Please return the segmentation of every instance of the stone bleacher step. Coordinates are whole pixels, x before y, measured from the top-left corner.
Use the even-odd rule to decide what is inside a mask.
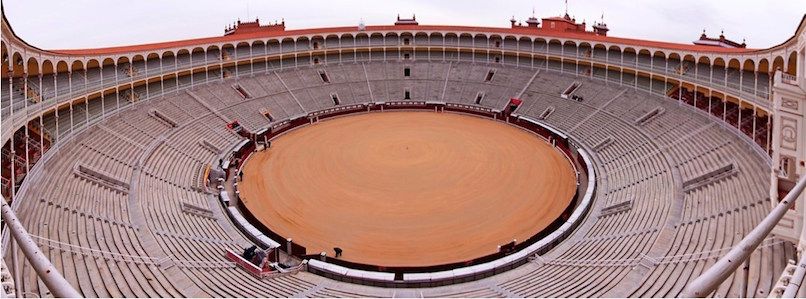
[[[636,119],[635,118],[634,124],[639,126],[644,125],[654,119],[655,119],[665,113],[665,109],[661,107],[658,107],[646,113],[640,117]]]
[[[529,261],[539,266],[543,266],[545,263],[546,262],[544,258],[541,256],[537,254],[534,255],[528,258]]]
[[[647,269],[650,270],[656,267],[659,263],[660,262],[656,259],[644,254],[642,254],[639,262],[638,265]]]
[[[547,119],[555,110],[554,106],[549,106],[539,115],[538,119],[543,120]]]
[[[187,94],[206,108],[225,122],[228,123],[230,122],[230,119],[222,114],[221,112],[211,106],[203,99],[199,96],[193,92],[189,90],[186,90],[186,94]]]
[[[170,127],[174,128],[178,127],[178,126],[177,122],[172,119],[158,110],[154,109],[151,109],[148,114],[153,117],[157,119],[159,121],[169,126]]]
[[[538,69],[531,77],[529,80],[520,91],[517,95],[516,98],[520,99],[527,90],[532,83],[539,74],[540,73],[540,69]]]
[[[422,291],[415,289],[395,289],[392,298],[424,298]]]
[[[202,236],[190,235],[161,230],[152,230],[157,235],[174,238],[181,239],[189,240],[197,242],[203,242],[207,243],[216,244],[232,245],[238,247],[247,247],[241,245],[247,245],[236,241]]]
[[[633,200],[632,198],[603,208],[602,207],[600,217],[603,217],[631,210],[633,204]]]
[[[275,71],[273,71],[274,74],[278,79],[285,89],[291,96],[296,103],[302,110],[302,111],[306,111],[305,110],[303,106],[296,96],[288,86],[279,74]]]
[[[92,213],[87,210],[70,206],[65,203],[60,203],[49,200],[44,198],[40,198],[40,202],[61,210],[77,215],[81,217],[85,217],[91,220],[105,222],[117,226],[129,228],[135,230],[139,230],[139,227],[132,225],[129,223],[120,221],[110,218]]]
[[[105,131],[116,137],[120,138],[120,139],[141,149],[143,149],[144,145],[138,142],[123,134],[119,133],[116,131],[102,124],[96,126],[101,130]]]
[[[731,163],[726,165],[705,173],[698,176],[694,178],[688,180],[683,183],[683,192],[689,192],[710,184],[727,178],[737,174],[739,170],[734,163]]]
[[[593,147],[593,149],[595,152],[599,152],[608,147],[614,143],[614,139],[612,136],[608,136],[608,137],[597,144]]]
[[[244,99],[249,99],[253,98],[252,93],[250,92],[240,84],[234,84],[230,86]]]
[[[582,83],[578,81],[574,81],[567,87],[564,90],[560,95],[563,99],[569,99],[571,94],[576,90],[582,86]]]
[[[173,267],[177,265],[174,262],[170,257],[166,256],[165,256],[156,261],[155,264],[161,269],[165,270]]]
[[[200,139],[198,143],[204,148],[212,152],[212,153],[216,155],[219,155],[224,151],[207,140],[205,139]]]
[[[203,208],[195,205],[184,202],[181,202],[181,208],[182,212],[203,217],[206,218],[212,219],[216,219],[213,213],[210,209]]]
[[[115,191],[125,194],[129,193],[130,184],[114,177],[110,174],[104,172],[82,164],[77,162],[74,166],[73,171],[75,175]]]
[[[319,291],[323,290],[326,286],[322,284],[319,284],[307,289],[306,289],[291,296],[289,297],[294,298],[310,298],[325,297],[319,295]]]

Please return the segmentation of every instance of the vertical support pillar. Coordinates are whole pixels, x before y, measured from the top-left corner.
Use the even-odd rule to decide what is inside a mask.
[[[10,183],[11,187],[11,200],[13,201],[15,197],[16,189],[16,163],[15,142],[15,138],[16,132],[12,131],[10,141],[10,151],[11,173],[11,179]],[[4,200],[2,204],[5,204]]]
[[[193,54],[192,51],[189,55],[190,66],[190,88],[192,89],[194,85],[194,69],[193,58]],[[205,67],[206,69],[207,61],[207,54],[205,50],[204,54],[205,58]]]
[[[739,84],[739,88],[740,94],[744,92],[742,88],[743,86],[743,81],[744,71],[740,69],[739,71],[740,73],[739,80],[740,78]]]
[[[722,104],[723,106],[723,114],[722,118],[723,122],[726,122],[727,110],[727,97],[723,94]]]
[[[650,54],[650,70],[651,70],[649,74],[649,89],[651,95],[653,92],[653,78],[652,74],[654,71],[654,54]]]
[[[10,147],[11,155],[10,153],[11,172],[10,189],[11,199],[13,200],[15,196],[15,188],[16,184],[15,179],[16,179],[15,175],[16,169],[15,165],[14,144],[14,137],[15,133],[12,129],[11,134],[10,143]],[[10,114],[13,125],[14,115],[13,78],[13,72],[10,66],[8,74],[8,88],[10,103]]]
[[[620,71],[619,73],[620,75],[619,84],[623,86],[624,68],[622,67],[624,64],[624,53],[622,50],[620,53],[620,68],[619,66]]]
[[[119,70],[117,64],[115,64],[115,90],[116,104],[115,115],[119,115],[120,105],[119,89],[118,84],[119,86],[118,74]]]
[[[73,115],[73,101],[72,80],[72,70],[68,70],[68,82],[69,94],[68,98],[69,102],[70,124],[70,132],[72,135],[73,131],[74,124]]]
[[[44,137],[45,131],[44,127],[43,114],[41,113],[39,114],[40,136],[40,142],[39,146],[40,152],[40,156],[39,154],[40,159],[44,156],[45,152],[44,141]]]
[[[29,143],[30,145],[29,125],[26,118],[26,122],[24,126],[24,131],[25,137],[24,135],[25,155],[25,166],[26,174],[30,172],[30,156],[29,154],[30,150]]]
[[[178,92],[179,90],[179,75],[178,60],[178,56],[176,53],[174,56],[174,66],[175,86],[175,91]],[[191,77],[192,75],[192,67],[191,69]],[[189,55],[193,56],[190,54],[189,54]]]
[[[728,75],[728,69],[727,63],[724,68],[724,72],[723,81],[725,87],[727,88],[728,84],[728,79],[727,81]],[[725,98],[727,98],[726,96]]]
[[[165,77],[164,76],[163,58],[162,56],[159,60],[160,66],[160,84],[161,90],[160,95],[163,96],[164,96],[165,92],[164,81]],[[175,57],[176,57],[175,53],[174,56]]]
[[[15,104],[13,100],[14,99],[13,94],[13,71],[10,69],[8,73],[8,90],[10,102],[9,113],[13,123],[14,115],[14,108]]]
[[[59,126],[60,121],[59,120],[59,113],[58,104],[55,110],[54,108],[55,121],[56,129],[55,135],[57,141],[62,137],[58,134],[60,133]],[[54,102],[58,102],[59,91],[57,81],[57,70],[58,69],[54,68],[53,76],[54,88]],[[57,143],[55,145],[56,150],[58,150],[60,146],[60,142],[55,142]]]
[[[42,103],[44,100],[43,96],[42,83],[42,78],[43,76],[40,70],[39,79],[39,86],[40,108],[39,114],[40,134],[40,158],[43,156],[45,151],[44,146],[44,142],[43,142],[45,131],[43,121],[43,112],[41,112],[45,109],[42,109],[43,105]]]
[[[755,143],[756,141],[756,134],[757,116],[757,108],[754,104],[753,107],[753,119],[752,138]]]
[[[145,57],[144,60],[145,76],[146,98],[148,98],[150,93],[149,88],[148,80],[149,76],[148,67],[148,57]],[[134,86],[132,86],[131,91],[132,101],[134,101],[135,92],[134,90]]]
[[[24,111],[27,116],[28,111],[27,111],[29,99],[28,101],[28,77],[27,73],[23,73],[23,91],[24,107]]]
[[[564,73],[564,60],[565,56],[564,55],[564,44],[561,44],[561,49],[560,62],[561,66],[560,69],[561,73]]]
[[[741,131],[742,117],[742,101],[743,100],[739,99],[738,111],[738,115],[737,128],[738,129]]]
[[[101,97],[102,115],[102,119],[104,119],[104,121],[106,117],[105,104],[105,96],[104,81],[103,62],[101,62],[99,66],[100,67],[101,85]]]
[[[84,92],[85,116],[85,124],[89,124],[90,118],[88,101],[89,103],[88,80],[88,76],[87,78],[88,72],[86,64],[84,67],[84,87],[83,94]]]
[[[609,50],[606,51],[605,68],[605,83],[607,84],[611,83],[609,81],[609,66],[610,68],[609,59]]]

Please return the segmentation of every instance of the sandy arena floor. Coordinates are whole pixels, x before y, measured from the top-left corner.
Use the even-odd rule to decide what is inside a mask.
[[[239,185],[244,204],[259,219],[274,231],[306,247],[309,254],[325,251],[333,257],[333,246],[344,249],[343,260],[385,266],[424,266],[463,261],[496,252],[497,246],[515,239],[524,240],[538,232],[559,216],[570,201],[576,186],[573,170],[566,158],[542,139],[528,132],[500,122],[460,114],[425,112],[385,112],[349,116],[325,121],[289,132],[273,141],[271,149],[253,155],[244,167],[244,181]]]

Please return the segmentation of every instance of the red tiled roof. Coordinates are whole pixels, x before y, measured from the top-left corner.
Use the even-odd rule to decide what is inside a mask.
[[[744,53],[758,51],[758,49],[734,48],[724,48],[635,39],[566,32],[553,31],[527,28],[511,28],[435,25],[382,25],[380,26],[367,26],[364,32],[381,31],[409,31],[413,33],[419,32],[440,31],[474,32],[504,35],[525,35],[537,37],[578,39],[593,42],[612,43],[621,44],[636,48],[643,47],[650,47],[681,51],[689,51],[719,53]],[[72,55],[102,55],[132,52],[145,52],[163,50],[182,47],[189,47],[211,43],[222,43],[261,38],[273,38],[286,36],[307,35],[321,35],[325,36],[332,33],[351,33],[355,35],[362,33],[357,30],[357,26],[343,27],[317,28],[289,30],[276,32],[254,32],[242,34],[164,42],[125,46],[88,49],[74,49],[46,50],[53,53]]]

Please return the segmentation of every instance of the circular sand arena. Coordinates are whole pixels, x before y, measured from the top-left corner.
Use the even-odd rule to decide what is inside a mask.
[[[544,140],[529,132],[497,121],[459,114],[427,112],[384,112],[347,116],[324,121],[292,131],[275,139],[270,150],[254,153],[244,165],[244,180],[239,185],[243,204],[259,220],[276,233],[306,247],[309,255],[325,251],[332,257],[334,247],[343,248],[343,260],[381,266],[425,266],[461,262],[497,252],[497,246],[514,240],[525,240],[539,232],[557,218],[569,204],[576,189],[575,175],[568,159]]]

